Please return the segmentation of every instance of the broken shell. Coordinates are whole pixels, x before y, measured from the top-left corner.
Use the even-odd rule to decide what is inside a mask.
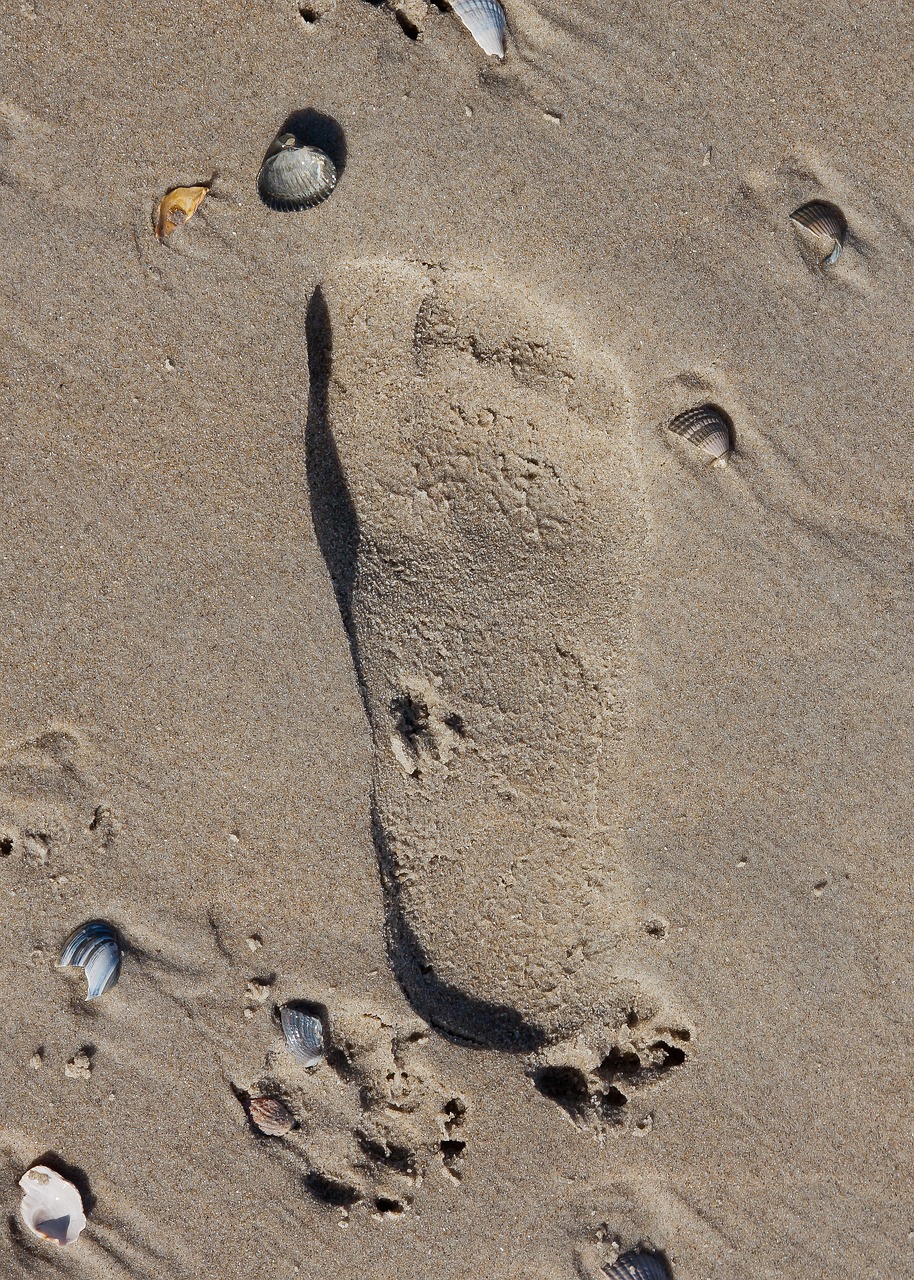
[[[504,58],[505,12],[498,0],[449,0],[450,6],[477,43],[487,55]]]
[[[669,430],[700,448],[712,458],[715,465],[725,465],[732,449],[732,429],[728,418],[713,405],[707,404],[686,411],[678,415],[669,425]]]
[[[319,1064],[325,1055],[325,1040],[324,1025],[326,1012],[321,1005],[300,1002],[283,1006],[280,1011],[280,1022],[290,1052],[306,1067],[310,1068]]]
[[[18,1182],[24,1193],[20,1208],[20,1214],[25,1225],[35,1236],[52,1241],[57,1246],[72,1244],[87,1224],[80,1193],[72,1183],[47,1166],[37,1165],[28,1170]]]
[[[160,241],[191,218],[204,200],[209,191],[209,186],[197,185],[188,187],[177,187],[166,193],[159,205],[156,221],[155,234]]]
[[[278,1099],[264,1096],[250,1098],[248,1102],[248,1112],[252,1123],[261,1133],[271,1136],[284,1136],[294,1127],[295,1121],[294,1117],[287,1107]]]
[[[662,1258],[655,1254],[639,1251],[629,1251],[620,1257],[614,1265],[604,1271],[609,1280],[669,1280],[669,1272]]]
[[[847,220],[839,208],[829,202],[817,200],[804,204],[790,215],[792,221],[810,231],[820,238],[831,243],[831,250],[822,262],[823,266],[835,264],[840,256],[848,230]]]
[[[285,133],[278,136],[267,153],[258,176],[258,189],[263,202],[275,210],[290,211],[308,208],[318,204],[328,197],[336,185],[337,173],[334,163],[325,153],[316,147],[300,144],[293,133]]]
[[[80,926],[70,934],[63,946],[58,964],[62,968],[75,966],[84,968],[87,984],[87,999],[91,1000],[103,994],[116,984],[120,975],[121,961],[121,948],[117,932],[110,924],[101,920],[92,920]]]

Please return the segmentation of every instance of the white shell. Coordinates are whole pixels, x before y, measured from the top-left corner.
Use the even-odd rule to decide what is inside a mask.
[[[451,8],[471,34],[476,42],[488,56],[504,57],[505,12],[498,0],[449,0]]]
[[[658,1255],[639,1251],[629,1251],[620,1257],[614,1265],[603,1270],[609,1280],[669,1280],[669,1272],[663,1261]]]
[[[280,1021],[287,1045],[294,1057],[308,1069],[321,1063],[325,1053],[324,1012],[321,1006],[301,1002],[283,1006],[280,1011]]]
[[[46,1166],[38,1165],[29,1169],[18,1182],[24,1193],[20,1208],[20,1214],[25,1225],[34,1235],[52,1242],[58,1246],[71,1244],[76,1240],[86,1225],[81,1196],[74,1184]]]
[[[117,983],[120,974],[121,962],[121,948],[117,932],[109,923],[99,920],[92,920],[80,926],[71,933],[64,944],[59,961],[59,967],[77,966],[84,969],[88,987],[87,999],[92,1000],[103,994]]]

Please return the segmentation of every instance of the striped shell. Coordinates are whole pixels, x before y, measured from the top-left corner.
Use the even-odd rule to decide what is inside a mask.
[[[294,1116],[279,1099],[265,1096],[250,1097],[248,1104],[248,1110],[251,1122],[261,1133],[271,1136],[285,1136],[295,1125]]]
[[[312,207],[320,203],[330,195],[337,183],[337,171],[331,158],[315,146],[300,145],[293,133],[284,133],[276,139],[263,162],[258,178],[258,189],[263,202],[275,210],[292,211]]]
[[[80,1193],[72,1183],[52,1169],[43,1165],[35,1165],[27,1171],[18,1182],[24,1193],[20,1206],[20,1215],[26,1227],[33,1234],[58,1246],[69,1245],[76,1240],[87,1224]]]
[[[504,58],[505,12],[498,0],[449,0],[450,6],[477,43],[487,55]]]
[[[686,411],[678,415],[669,425],[669,430],[700,448],[713,459],[714,465],[725,465],[732,450],[732,430],[729,421],[721,411],[712,405],[706,404]]]
[[[314,1067],[321,1062],[325,1054],[325,1011],[322,1006],[303,1002],[283,1006],[280,1011],[280,1022],[289,1050],[298,1061],[308,1068]]]
[[[610,1280],[670,1280],[668,1270],[662,1258],[657,1255],[641,1251],[629,1251],[620,1257],[615,1264],[603,1271]]]
[[[845,216],[837,206],[825,201],[811,201],[797,209],[790,215],[793,222],[832,244],[831,251],[823,261],[822,266],[834,264],[839,258],[847,235],[848,225]]]
[[[100,920],[92,920],[78,927],[69,935],[62,948],[58,964],[60,968],[75,967],[83,968],[87,982],[87,999],[92,1000],[102,995],[117,983],[121,967],[121,947],[117,931],[107,922]]]

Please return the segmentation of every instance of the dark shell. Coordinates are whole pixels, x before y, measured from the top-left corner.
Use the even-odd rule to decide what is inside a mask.
[[[121,947],[117,931],[113,926],[102,920],[92,920],[73,930],[66,940],[60,954],[59,967],[82,967],[87,981],[87,999],[91,1000],[103,994],[116,984],[120,975],[121,963]]]
[[[690,409],[679,415],[669,424],[669,430],[700,448],[712,458],[715,463],[725,464],[732,450],[732,430],[730,422],[722,412],[713,405],[707,404]]]
[[[300,145],[293,134],[287,133],[279,136],[267,153],[258,176],[258,189],[262,200],[271,208],[283,211],[295,211],[315,206],[327,198],[337,183],[337,172],[333,161],[321,150],[312,146]]]
[[[306,1067],[311,1068],[318,1065],[323,1059],[326,1049],[325,1021],[326,1012],[322,1005],[303,1002],[284,1005],[279,1011],[281,1026],[289,1049],[293,1056]]]
[[[604,1269],[605,1275],[611,1280],[670,1280],[669,1272],[664,1260],[658,1255],[636,1250],[625,1253],[610,1267]]]
[[[831,265],[839,259],[847,234],[848,226],[846,218],[838,207],[828,202],[816,200],[803,205],[791,214],[791,220],[822,238],[832,242],[832,249],[821,265]]]

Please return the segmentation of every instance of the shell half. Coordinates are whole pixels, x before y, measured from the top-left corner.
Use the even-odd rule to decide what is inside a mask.
[[[835,264],[840,256],[847,235],[848,227],[847,220],[840,209],[829,202],[816,200],[804,204],[790,215],[792,221],[831,244],[831,250],[822,262],[823,266]]]
[[[326,1050],[325,1024],[326,1012],[321,1005],[302,1002],[283,1006],[280,1011],[280,1022],[289,1050],[298,1061],[308,1068],[313,1068],[323,1060]]]
[[[84,970],[87,982],[87,999],[92,1000],[102,995],[116,984],[120,975],[122,950],[118,934],[114,927],[102,920],[92,920],[76,928],[65,941],[58,963],[61,968],[80,967]]]
[[[269,1136],[283,1136],[291,1131],[295,1123],[294,1117],[287,1107],[278,1099],[266,1096],[255,1096],[248,1099],[248,1111],[251,1122],[258,1131]]]
[[[282,211],[295,211],[315,206],[327,198],[337,183],[337,170],[331,158],[318,148],[300,144],[294,134],[284,133],[277,138],[265,157],[258,176],[258,189],[262,200],[271,208]]]
[[[712,405],[703,405],[688,410],[678,415],[669,425],[669,430],[697,447],[710,456],[715,465],[725,465],[732,450],[732,429],[729,421],[721,411]]]
[[[70,1245],[87,1225],[80,1193],[72,1183],[47,1166],[37,1165],[28,1170],[18,1182],[24,1193],[20,1206],[20,1215],[25,1225],[33,1234],[58,1246]]]
[[[505,12],[498,0],[449,0],[450,6],[477,43],[487,55],[504,58]]]
[[[610,1280],[670,1280],[668,1268],[662,1258],[655,1254],[634,1250],[619,1257],[616,1263],[604,1271]]]

